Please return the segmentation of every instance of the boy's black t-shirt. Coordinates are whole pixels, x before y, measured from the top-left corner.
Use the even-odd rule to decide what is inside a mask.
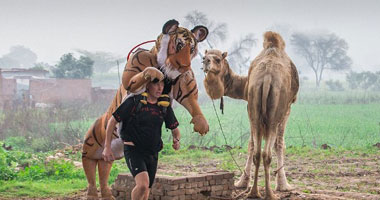
[[[162,145],[161,134],[161,130],[163,122],[165,121],[166,128],[171,129],[177,128],[179,124],[170,105],[168,108],[167,106],[166,114],[164,114],[163,109],[156,104],[152,104],[148,103],[146,105],[142,104],[140,109],[136,113],[136,109],[138,104],[138,100],[137,99],[136,103],[134,98],[140,99],[141,95],[136,96],[128,98],[121,104],[113,114],[114,118],[119,122],[123,121],[120,135],[121,133],[121,138],[125,141],[130,141],[134,143],[136,147],[140,152],[150,154],[152,155],[156,153],[161,149]]]

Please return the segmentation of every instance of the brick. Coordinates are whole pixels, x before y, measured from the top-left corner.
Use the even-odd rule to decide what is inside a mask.
[[[164,192],[163,188],[152,188],[151,193],[154,195],[164,195]]]
[[[205,175],[200,175],[196,176],[190,177],[188,179],[190,183],[190,179],[191,181],[192,182],[198,182],[206,180],[205,179]]]
[[[208,198],[201,194],[197,194],[197,200],[203,200],[208,199]]]
[[[166,191],[166,195],[171,196],[175,196],[185,194],[185,189],[178,189],[180,190],[170,191]]]
[[[232,192],[231,190],[226,190],[222,192],[222,196],[231,196]]]
[[[213,175],[207,175],[206,177],[206,181],[207,179],[208,181],[212,179],[213,177]]]
[[[184,194],[179,196],[179,200],[185,200],[185,195]]]
[[[125,192],[127,189],[127,187],[120,185],[116,185],[113,187],[113,191],[114,190],[121,192]]]
[[[222,184],[227,184],[228,182],[228,180],[227,179],[223,179],[222,182]]]
[[[223,186],[219,185],[213,185],[215,186],[211,186],[211,190],[214,192],[215,191],[222,191],[223,190]]]
[[[186,183],[187,179],[186,177],[173,177],[175,178],[171,177],[173,178],[168,179],[168,184],[175,184]]]
[[[128,173],[119,173],[117,177],[117,179],[123,179],[131,175]]]
[[[177,190],[179,187],[179,185],[177,184],[173,185],[165,185],[163,186],[164,190],[169,191]]]
[[[191,188],[191,183],[186,183],[185,186],[186,189]]]
[[[198,183],[197,182],[193,182],[192,184],[191,182],[191,188],[197,188],[198,187]]]
[[[194,194],[198,192],[197,191],[196,189],[191,188],[189,189],[185,189],[185,193],[186,195],[190,194]]]
[[[192,195],[185,195],[185,200],[191,200],[192,199]]]
[[[199,188],[200,192],[203,191],[211,191],[211,187],[209,186],[204,186],[201,188]]]
[[[216,180],[216,185],[218,185],[222,184],[222,181],[224,180],[220,179],[216,179],[215,182]]]
[[[229,179],[234,177],[234,173],[227,173],[226,175],[225,173],[223,177]]]
[[[185,188],[185,183],[181,183],[180,185],[179,183],[179,189],[181,189]]]
[[[153,198],[153,200],[161,200],[161,196],[157,195],[154,195]]]
[[[216,181],[214,179],[209,181],[209,185],[215,185]]]
[[[203,187],[204,183],[203,185],[203,182],[197,182],[197,186],[198,188]]]
[[[213,179],[218,180],[219,179],[223,179],[224,174],[215,174],[217,175],[213,175],[212,178]]]
[[[178,200],[179,198],[179,196],[165,196],[161,197],[161,200]]]

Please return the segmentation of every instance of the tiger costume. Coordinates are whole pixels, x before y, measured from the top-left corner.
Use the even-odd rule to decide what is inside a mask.
[[[143,92],[146,84],[151,80],[158,79],[160,80],[165,79],[165,84],[164,93],[174,99],[186,108],[192,117],[191,123],[194,123],[194,131],[198,132],[202,135],[206,134],[209,129],[208,124],[200,109],[198,102],[198,91],[197,86],[193,72],[191,68],[191,60],[197,55],[198,47],[198,43],[203,41],[208,36],[208,29],[203,26],[196,26],[190,31],[184,27],[179,27],[179,23],[175,20],[170,20],[163,25],[162,32],[158,37],[153,48],[150,51],[141,49],[136,51],[127,62],[122,77],[122,84],[119,88],[111,104],[106,113],[99,117],[86,133],[82,153],[82,161],[88,184],[87,198],[94,199],[98,198],[96,184],[96,166],[98,166],[101,194],[103,198],[114,199],[108,186],[108,179],[112,164],[103,160],[101,156],[105,139],[106,129],[107,123],[112,114],[118,107],[126,96],[131,93],[137,94]],[[119,159],[124,156],[118,156],[119,153],[123,154],[123,149],[118,149],[115,156]],[[114,132],[113,139],[119,136]]]

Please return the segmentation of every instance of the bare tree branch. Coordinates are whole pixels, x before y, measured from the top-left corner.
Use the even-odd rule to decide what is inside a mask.
[[[337,71],[348,69],[351,67],[352,62],[351,58],[347,55],[348,45],[345,40],[340,38],[332,33],[325,33],[316,35],[314,34],[298,33],[294,33],[291,39],[291,43],[298,54],[299,54],[305,59],[309,66],[314,71],[316,79],[316,85],[318,88],[322,79],[323,73],[326,69]]]

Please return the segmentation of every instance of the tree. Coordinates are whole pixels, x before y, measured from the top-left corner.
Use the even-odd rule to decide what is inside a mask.
[[[344,91],[343,85],[342,85],[340,81],[336,80],[337,81],[330,80],[325,82],[327,83],[326,84],[331,91]]]
[[[109,52],[105,52],[101,51],[93,52],[77,49],[79,50],[75,50],[79,53],[90,58],[90,59],[94,61],[94,72],[100,73],[104,73],[111,69],[113,67],[117,65],[117,61],[122,62],[127,59],[120,56],[113,55],[113,54]]]
[[[56,78],[70,78],[75,79],[90,78],[92,75],[93,71],[93,67],[94,61],[92,60],[88,57],[84,56],[80,56],[79,60],[75,58],[72,54],[73,53],[67,53],[69,54],[64,54],[60,59],[59,63],[52,70],[53,76]]]
[[[348,46],[347,42],[339,37],[332,33],[315,34],[297,33],[293,33],[291,39],[291,43],[298,54],[305,59],[309,66],[313,71],[315,75],[316,86],[319,87],[321,81],[325,70],[332,70],[337,71],[349,69],[351,68],[352,60],[347,54]]]
[[[199,47],[198,55],[201,60],[203,59],[203,55],[204,49],[213,49],[218,47],[218,45],[222,43],[226,40],[228,32],[227,25],[226,23],[219,23],[208,19],[207,15],[199,11],[196,10],[191,12],[185,16],[185,27],[190,28],[194,27],[198,25],[203,25],[207,27],[209,31],[209,33],[206,39],[202,44],[205,44],[204,48]],[[241,74],[244,70],[249,68],[249,63],[251,59],[249,55],[253,46],[256,44],[256,39],[254,38],[254,34],[248,34],[237,40],[239,41],[234,42],[228,52],[228,59],[232,67]]]
[[[229,49],[227,57],[231,67],[240,74],[246,73],[247,69],[249,68],[249,64],[251,60],[250,53],[252,49],[252,47],[256,45],[257,39],[255,39],[254,34],[248,34],[237,41],[233,43],[232,47]]]
[[[10,68],[28,68],[33,67],[33,66],[37,59],[37,55],[31,50],[30,49],[20,45],[16,46],[12,46],[9,53],[4,55],[0,58],[0,63],[1,67]]]
[[[367,90],[372,87],[373,87],[374,90],[378,90],[376,89],[380,87],[378,85],[380,81],[380,72],[373,73],[369,71],[365,71],[360,73],[351,71],[346,75],[346,80],[349,84],[349,86],[351,89],[355,89],[360,88],[366,90]]]
[[[35,63],[33,67],[31,69],[47,70],[50,70],[53,66],[50,65],[50,64],[43,62],[37,62],[39,63]]]
[[[216,47],[217,45],[225,40],[227,36],[227,24],[225,23],[217,23],[213,21],[209,21],[206,15],[203,13],[199,11],[195,10],[186,15],[185,18],[184,26],[191,29],[192,28],[198,25],[203,25],[207,27],[209,31],[209,33],[206,39],[202,44],[206,44],[208,47],[208,49],[212,49]],[[199,47],[198,46],[199,52],[198,50],[198,55],[202,60],[204,50]]]

